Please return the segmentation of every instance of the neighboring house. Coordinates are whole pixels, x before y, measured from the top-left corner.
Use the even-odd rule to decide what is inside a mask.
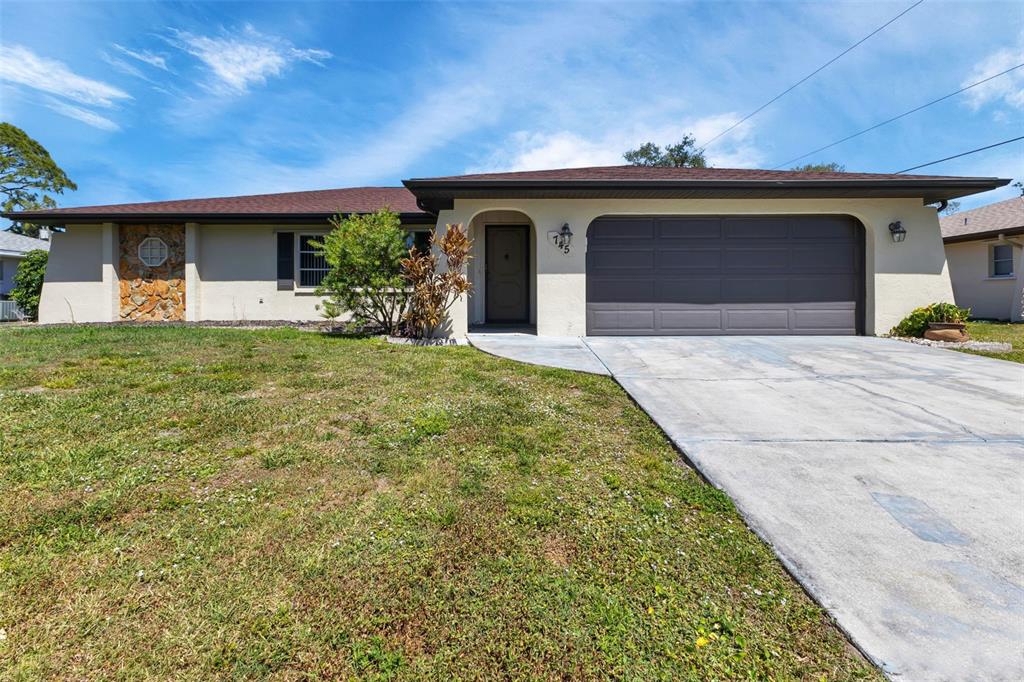
[[[8,231],[0,231],[0,299],[7,299],[10,291],[14,286],[13,279],[20,263],[29,251],[40,249],[49,251],[50,241],[43,239],[38,239],[18,234]],[[48,230],[43,233],[49,235]]]
[[[974,318],[1019,321],[1024,320],[1024,196],[1015,198],[942,217],[940,223],[956,304],[962,307],[970,307]]]
[[[21,218],[68,228],[55,236],[40,309],[40,321],[317,319],[315,287],[327,268],[308,241],[329,229],[328,218],[336,213],[365,213],[386,206],[398,212],[413,237],[460,222],[475,244],[468,274],[474,289],[452,307],[449,334],[463,336],[471,324],[534,325],[539,335],[756,334],[884,334],[913,307],[953,298],[934,204],[1007,185],[1004,179],[874,174],[620,166],[412,179],[395,188],[361,188],[60,209],[21,214]]]

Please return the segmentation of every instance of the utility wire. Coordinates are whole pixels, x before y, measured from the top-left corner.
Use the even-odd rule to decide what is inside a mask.
[[[909,168],[894,173],[899,174],[933,165],[946,161],[958,158],[1014,142],[1024,140],[1024,136],[1021,136],[1000,142],[968,151],[941,159]]]
[[[775,170],[787,166],[795,162],[850,140],[926,108],[962,93],[970,89],[1011,72],[1024,66],[1024,62],[1006,70],[983,79],[961,88],[956,91],[943,96],[893,117],[885,120],[860,131],[783,163],[771,168]]]
[[[702,146],[700,150],[702,152],[713,143],[778,100],[838,60],[921,4],[925,0],[917,0],[916,2],[851,46],[844,51],[774,97],[714,137]]]

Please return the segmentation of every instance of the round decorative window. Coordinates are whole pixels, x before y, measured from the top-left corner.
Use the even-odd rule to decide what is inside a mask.
[[[168,247],[162,239],[155,237],[148,237],[139,244],[138,251],[140,260],[147,266],[152,267],[156,267],[162,264],[167,260],[168,254]]]

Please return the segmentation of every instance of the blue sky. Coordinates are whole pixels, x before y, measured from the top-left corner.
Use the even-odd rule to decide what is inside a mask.
[[[707,140],[910,5],[912,1],[863,3],[738,2],[612,3],[276,3],[4,2],[0,5],[0,115],[41,141],[80,187],[60,199],[62,206],[368,185],[394,185],[405,177],[621,163],[621,153],[647,140],[668,144],[688,132]],[[926,2],[707,149],[715,166],[768,168],[1024,60],[1024,2]],[[1024,68],[805,161],[840,161],[850,170],[891,172],[1022,134],[1024,127]],[[1024,144],[1017,143],[919,171],[939,174],[1024,176]],[[1005,189],[963,202],[965,207],[1013,196]]]

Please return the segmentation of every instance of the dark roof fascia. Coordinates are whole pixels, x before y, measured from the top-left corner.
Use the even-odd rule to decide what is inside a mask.
[[[965,234],[955,235],[943,238],[943,242],[947,244],[964,242],[997,239],[1000,235],[1013,236],[1024,234],[1024,226],[986,231]]]
[[[1011,179],[989,178],[913,179],[743,180],[467,180],[408,179],[402,182],[422,202],[433,199],[476,198],[629,198],[641,195],[645,198],[773,198],[864,197],[921,198],[926,204],[965,196],[1001,187],[1009,183]]]
[[[58,208],[55,212],[39,213],[26,212],[18,213],[2,213],[0,216],[13,220],[28,222],[36,224],[62,225],[104,222],[119,223],[131,222],[172,223],[193,222],[203,224],[317,224],[327,222],[338,214],[334,213],[255,214],[237,213],[102,213],[60,213]],[[436,216],[425,213],[399,213],[401,224],[420,225],[418,224],[435,224]],[[343,213],[344,216],[368,214],[360,212]]]

